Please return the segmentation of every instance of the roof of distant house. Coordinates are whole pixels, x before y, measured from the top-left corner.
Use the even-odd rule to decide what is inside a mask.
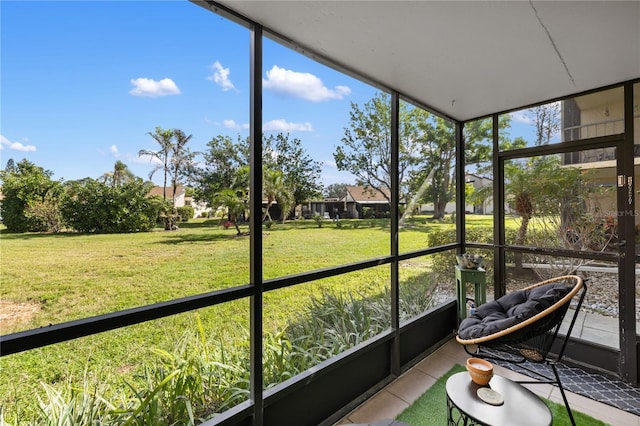
[[[155,186],[157,187],[152,188],[150,192],[149,191],[148,196],[154,196],[154,195],[162,197],[165,192],[163,191],[163,187]],[[184,195],[185,191],[185,187],[183,185],[179,185],[176,189],[176,196]],[[169,198],[173,198],[173,187],[166,187],[166,197]]]
[[[389,203],[386,197],[378,190],[368,187],[370,188],[359,186],[346,186],[347,193],[346,196],[346,201],[354,201],[360,203]],[[383,191],[387,194],[388,194],[388,191]]]

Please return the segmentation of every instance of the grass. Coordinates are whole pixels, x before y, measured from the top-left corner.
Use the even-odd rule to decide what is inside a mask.
[[[466,371],[464,367],[457,365],[444,375],[411,405],[398,415],[397,420],[406,423],[411,426],[432,426],[445,424],[447,416],[446,403],[446,392],[445,387],[447,379],[452,375],[459,372]],[[553,417],[553,426],[567,426],[571,425],[565,406],[548,400],[541,398],[550,409]],[[605,426],[606,424],[583,413],[572,410],[573,415],[577,425]]]
[[[3,232],[0,239],[2,280],[0,298],[4,304],[36,306],[35,315],[0,321],[0,333],[5,334],[234,286],[249,282],[249,237],[236,237],[232,229],[224,230],[216,221],[199,219],[181,225],[179,232],[159,231],[135,234],[88,235],[71,233],[57,234],[14,234]],[[200,318],[207,335],[222,345],[233,345],[248,353],[246,332],[249,328],[249,300],[245,299],[132,326],[0,358],[0,403],[3,411],[24,409],[34,402],[34,394],[42,394],[43,387],[82,381],[88,375],[100,378],[107,388],[125,378],[136,380],[153,351],[170,351],[187,330],[193,330],[196,314]],[[328,220],[321,229],[311,220],[276,224],[263,231],[263,267],[265,280],[390,254],[389,220],[360,221],[343,220],[340,227]],[[361,297],[380,293],[389,287],[390,269],[384,265],[304,285],[266,293],[264,297],[264,322],[266,331],[276,333],[299,315],[313,295],[325,290],[334,290]],[[454,226],[417,218],[412,225],[401,230],[399,238],[401,252],[424,248],[427,234],[432,229]],[[408,283],[424,279],[429,270],[428,260],[415,260],[406,268],[401,268],[401,281]],[[490,223],[491,217],[482,217],[477,221]]]
[[[2,280],[0,295],[4,301],[38,305],[40,311],[29,321],[14,324],[0,323],[0,332],[4,334],[133,307],[245,284],[249,281],[249,237],[236,237],[232,229],[225,230],[217,225],[217,220],[196,219],[181,225],[181,230],[174,232],[157,231],[148,233],[91,235],[83,234],[14,234],[3,232],[0,239]],[[390,254],[388,220],[375,220],[373,226],[352,227],[356,220],[343,220],[342,229],[329,220],[321,229],[310,220],[277,224],[263,231],[263,261],[264,279],[270,279]],[[425,248],[426,235],[431,229],[454,226],[450,224],[432,223],[423,218],[415,221],[416,225],[402,230],[399,239],[402,252]],[[483,223],[490,223],[490,218],[482,218]]]

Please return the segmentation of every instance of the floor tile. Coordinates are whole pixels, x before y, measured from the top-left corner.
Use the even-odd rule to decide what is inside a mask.
[[[411,369],[410,371],[404,374],[392,383],[386,388],[389,392],[393,394],[410,404],[420,397],[427,389],[435,383],[437,379],[417,369]]]
[[[347,416],[348,420],[352,423],[369,423],[383,419],[393,419],[403,410],[407,408],[409,404],[386,390],[382,390],[367,401],[354,412]]]
[[[464,365],[469,354],[453,339],[434,352],[347,416],[338,424],[343,425],[356,423],[369,424],[380,419],[393,419],[440,377],[456,364]],[[567,397],[572,408],[614,426],[640,426],[640,389],[629,385],[578,369],[560,365],[559,369],[563,384],[567,391]],[[558,388],[549,384],[536,383],[523,385],[538,395],[556,402],[564,404]],[[515,381],[532,380],[531,373],[526,375],[509,363],[509,367],[494,362],[494,372]],[[542,372],[550,376],[550,367],[540,364],[533,364]],[[581,391],[587,395],[581,395],[570,390]],[[608,403],[597,402],[598,397]],[[623,407],[629,412],[616,408]]]

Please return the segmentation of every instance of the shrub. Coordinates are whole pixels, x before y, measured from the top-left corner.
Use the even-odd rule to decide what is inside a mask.
[[[369,207],[363,207],[362,212],[363,218],[367,219],[371,219],[375,218],[375,212],[373,208]]]
[[[64,222],[59,203],[57,200],[48,200],[29,202],[27,207],[24,212],[25,218],[33,224],[33,230],[52,232],[60,232],[63,228]]]
[[[179,215],[180,219],[182,222],[186,222],[194,217],[195,213],[193,207],[189,206],[183,206],[181,207],[177,207],[177,214]]]
[[[69,225],[79,232],[100,233],[132,232],[149,231],[155,227],[160,211],[165,209],[163,202],[159,197],[146,197],[152,184],[145,183],[140,179],[133,180],[117,186],[110,186],[102,182],[90,178],[70,184],[63,199],[61,208],[64,219]]]
[[[59,215],[58,205],[62,189],[62,184],[51,179],[53,173],[38,166],[25,159],[14,165],[11,159],[11,165],[8,164],[6,170],[0,170],[0,183],[4,197],[0,206],[0,217],[9,232],[28,232],[53,231],[59,224],[57,219]]]

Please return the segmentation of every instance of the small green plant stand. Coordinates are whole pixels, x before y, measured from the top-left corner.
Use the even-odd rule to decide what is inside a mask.
[[[457,265],[455,266],[456,284],[456,289],[458,308],[458,322],[460,322],[467,317],[467,305],[466,284],[470,283],[474,284],[474,302],[476,307],[486,303],[486,272],[483,268],[473,269],[464,269]]]

